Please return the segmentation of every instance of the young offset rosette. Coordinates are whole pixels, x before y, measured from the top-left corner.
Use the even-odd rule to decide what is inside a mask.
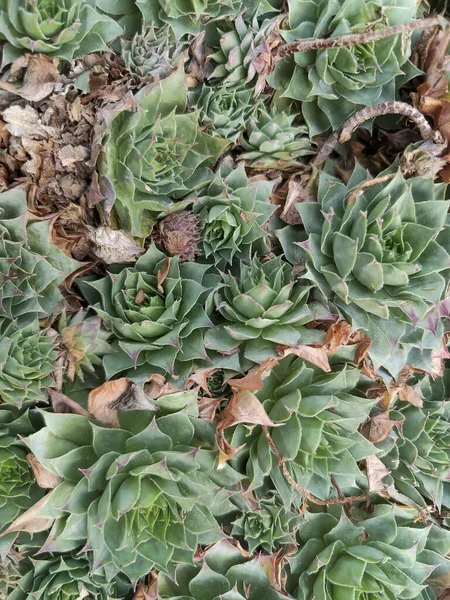
[[[204,553],[200,561],[193,565],[184,564],[177,566],[174,577],[168,577],[160,573],[152,590],[157,600],[288,600],[288,597],[273,587],[270,580],[267,567],[264,563],[264,557],[249,559],[243,552],[226,540],[218,542]]]
[[[54,523],[43,550],[49,552],[65,552],[83,548],[92,550],[92,574],[100,571],[110,578],[120,572],[135,582],[155,568],[161,571],[171,571],[176,563],[191,563],[198,544],[211,544],[223,536],[217,519],[235,509],[229,498],[241,477],[229,466],[217,471],[217,452],[211,449],[214,439],[214,425],[197,419],[197,404],[190,391],[160,397],[150,410],[118,412],[119,428],[107,428],[78,415],[44,413],[46,426],[40,432],[27,438],[26,442],[42,465],[63,480],[50,494],[48,502],[38,513],[54,518]]]
[[[107,44],[122,34],[123,30],[114,20],[96,10],[96,0],[0,0],[0,36],[7,42],[3,49],[3,64],[11,62],[26,52],[36,52],[67,60],[89,53],[108,50]]]
[[[50,242],[49,220],[43,220],[30,223],[28,219],[26,194],[23,188],[19,187],[0,193],[0,334],[5,334],[17,329],[21,329],[53,313],[62,297],[59,288],[64,279],[80,266],[78,262],[70,258],[61,250]]]
[[[314,282],[323,296],[345,314],[355,329],[365,329],[372,341],[369,354],[376,368],[383,366],[395,377],[405,364],[413,364],[425,370],[431,370],[431,357],[433,350],[440,351],[443,328],[441,317],[449,314],[446,299],[450,264],[450,240],[447,218],[449,202],[444,200],[445,186],[421,177],[406,180],[400,171],[385,172],[367,186],[366,172],[358,165],[347,185],[325,171],[321,174],[318,191],[318,201],[296,205],[308,237],[307,241],[293,242],[305,238],[300,231],[288,227],[278,233],[287,256],[291,259],[297,243],[306,259],[307,277]]]
[[[415,387],[421,402],[414,404],[398,401],[389,414],[389,418],[397,423],[385,439],[376,445],[383,452],[379,456],[391,474],[382,480],[389,486],[392,482],[397,491],[411,500],[416,506],[423,507],[430,501],[440,512],[442,507],[450,508],[450,406],[448,382],[449,374],[447,370],[443,378],[436,379],[424,378]]]
[[[243,165],[233,170],[223,162],[210,185],[199,193],[195,199],[193,209],[199,216],[199,220],[202,227],[202,235],[203,249],[207,259],[213,257],[217,265],[230,264],[237,260],[244,260],[249,262],[255,254],[266,254],[268,250],[268,233],[265,227],[276,209],[275,205],[269,202],[273,184],[269,181],[249,181]]]
[[[313,320],[313,315],[306,303],[310,288],[294,277],[291,267],[279,256],[262,263],[256,256],[249,265],[242,261],[234,272],[223,273],[221,282],[216,286],[212,298],[217,316],[218,326],[205,334],[205,345],[209,349],[224,353],[240,348],[243,358],[252,363],[260,363],[269,357],[277,355],[277,346],[293,346],[299,342],[305,324]]]
[[[211,266],[190,262],[180,262],[178,257],[168,257],[152,245],[133,267],[120,268],[103,278],[92,281],[81,281],[80,286],[86,298],[112,334],[110,341],[115,352],[105,355],[103,362],[108,379],[119,372],[145,364],[147,369],[158,368],[164,372],[179,376],[189,374],[194,361],[208,360],[203,340],[204,332],[213,325],[205,311],[205,303],[211,292],[206,273]]]
[[[337,493],[331,483],[332,475],[342,490],[348,488],[349,496],[368,485],[358,465],[359,461],[376,452],[376,448],[359,432],[359,428],[368,417],[376,401],[366,397],[361,389],[367,382],[358,369],[348,364],[336,364],[328,374],[300,358],[290,355],[280,361],[264,381],[264,388],[256,394],[271,421],[282,425],[268,430],[278,453],[287,460],[286,464],[291,475],[302,487],[320,499],[327,499]],[[246,442],[246,449],[238,455],[238,461],[246,464],[246,472],[255,486],[263,486],[267,476],[271,478],[287,507],[290,503],[293,490],[286,483],[279,465],[279,459],[273,452],[263,431],[257,426],[250,431],[239,424],[229,439],[233,447],[239,447]]]
[[[450,564],[446,557],[450,549],[450,532],[433,525],[420,522],[417,511],[410,515],[389,505],[373,506],[373,511],[369,514],[359,510],[352,510],[352,521],[342,512],[329,508],[327,512],[307,513],[298,536],[301,551],[290,561],[287,587],[290,594],[297,600],[323,599],[328,600],[414,600],[429,600],[435,597],[427,582],[428,577],[441,575],[448,571]]]
[[[268,77],[270,85],[283,92],[282,96],[302,102],[302,113],[308,125],[311,136],[316,135],[330,128],[337,129],[343,121],[361,108],[396,99],[396,92],[399,85],[417,73],[409,62],[410,46],[401,35],[392,35],[376,41],[340,47],[334,47],[298,52],[279,62],[273,75]],[[289,16],[289,29],[279,31],[288,43],[308,38],[327,38],[367,32],[408,23],[415,17],[418,5],[415,0],[313,0],[288,0]]]
[[[209,167],[213,165],[228,145],[227,141],[202,131],[199,124],[200,111],[185,113],[187,98],[187,86],[184,71],[179,69],[163,80],[141,89],[135,97],[137,106],[136,113],[121,109],[114,115],[105,130],[103,145],[98,162],[101,186],[109,200],[114,204],[115,215],[123,228],[135,236],[143,238],[149,234],[156,219],[175,202],[207,184],[214,177]]]

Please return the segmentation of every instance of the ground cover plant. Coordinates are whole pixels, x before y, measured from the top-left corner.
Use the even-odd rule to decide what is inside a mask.
[[[0,600],[448,600],[450,596],[450,352],[450,14],[443,2],[403,0],[0,0]]]

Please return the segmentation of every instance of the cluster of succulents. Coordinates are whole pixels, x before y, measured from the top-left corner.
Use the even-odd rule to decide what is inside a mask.
[[[365,133],[345,144],[348,131],[363,121],[359,109],[411,97],[420,109],[419,69],[431,71],[436,90],[447,88],[444,19],[433,17],[428,4],[401,0],[0,0],[1,106],[0,151],[0,600],[443,600],[448,592],[450,567],[450,244],[448,170],[439,171],[448,158],[433,127],[411,106],[401,110],[419,126],[399,133],[395,119],[375,120],[369,110]],[[47,203],[46,193],[26,176],[49,165],[68,176],[61,205]],[[418,132],[430,141],[413,146],[407,162],[391,150],[415,140]],[[78,197],[72,175],[79,164],[89,175]],[[56,150],[51,138],[60,134],[64,146]],[[434,115],[436,128],[444,120],[444,112]]]

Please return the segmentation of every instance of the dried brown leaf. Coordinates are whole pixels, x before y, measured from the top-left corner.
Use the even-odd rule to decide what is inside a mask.
[[[45,496],[29,509],[23,513],[16,519],[13,522],[7,529],[0,534],[1,537],[12,532],[19,532],[19,531],[31,533],[38,533],[46,530],[50,528],[54,521],[54,518],[40,516],[39,513],[41,509],[45,507],[49,500],[51,494]]]
[[[263,406],[255,395],[247,390],[241,390],[234,393],[227,407],[222,411],[221,415],[220,428],[225,429],[239,423],[245,423],[272,427],[283,425],[280,423],[274,423],[268,416]]]
[[[414,406],[419,407],[419,408],[423,406],[423,401],[414,389],[410,385],[404,384],[399,390],[399,399],[403,401],[411,403]]]
[[[245,443],[237,448],[235,448],[230,444],[227,441],[224,437],[223,432],[223,428],[217,428],[216,433],[216,441],[218,448],[218,468],[219,470],[223,468],[228,460],[230,460],[241,450],[245,447]]]
[[[369,490],[382,492],[386,489],[386,485],[383,482],[384,477],[386,477],[390,472],[376,455],[371,455],[366,458],[366,468],[369,485]]]
[[[138,256],[145,251],[135,241],[122,230],[115,230],[105,226],[97,228],[87,226],[87,238],[92,245],[92,251],[95,256],[107,264],[134,262]]]
[[[325,372],[330,372],[331,368],[328,361],[327,352],[322,348],[305,345],[298,345],[298,346],[286,348],[282,352],[282,357],[285,357],[291,354],[294,354],[304,359],[318,367]]]
[[[106,425],[114,427],[118,427],[119,423],[117,415],[117,411],[132,410],[157,410],[157,408],[146,395],[142,389],[137,386],[130,380],[125,377],[116,380],[108,381],[91,391],[88,398],[88,409],[90,414],[97,420]]]
[[[368,438],[372,443],[376,443],[380,442],[386,438],[393,427],[400,425],[400,421],[396,420],[391,420],[389,417],[389,411],[385,411],[375,416],[370,420]]]
[[[328,353],[335,353],[342,345],[346,345],[348,343],[351,332],[351,325],[345,321],[339,321],[331,325],[327,331],[325,339],[322,346]]]
[[[29,464],[32,469],[36,479],[37,484],[42,488],[47,489],[52,489],[56,487],[62,480],[62,478],[52,473],[46,469],[32,453],[28,453],[26,458]]]
[[[180,390],[176,388],[170,383],[165,380],[164,376],[157,374],[151,374],[147,380],[144,386],[144,390],[147,396],[152,399],[157,399],[162,396],[174,393],[178,393]]]
[[[270,357],[262,363],[250,369],[245,377],[238,379],[231,379],[227,382],[233,391],[243,390],[256,391],[263,389],[263,380],[269,375],[272,370],[279,362],[277,358],[273,357]]]
[[[51,94],[60,83],[61,79],[58,69],[59,60],[42,54],[33,54],[27,55],[26,66],[27,70],[24,76],[23,85],[19,88],[11,83],[0,81],[0,88],[17,95],[31,102],[39,102]],[[23,68],[25,65],[21,57],[16,67]]]
[[[216,416],[216,412],[219,406],[222,402],[226,400],[225,398],[214,398],[205,396],[198,399],[198,403],[199,417],[205,420],[210,421],[214,421]]]
[[[170,264],[171,258],[169,257],[165,259],[164,264],[162,268],[158,270],[157,275],[157,289],[162,293],[164,292],[164,288],[162,286],[168,274],[170,268]]]
[[[87,411],[81,406],[76,402],[61,392],[49,388],[48,391],[50,397],[54,412],[59,413],[73,413],[78,414],[84,416],[89,416],[89,412]]]
[[[199,369],[189,376],[185,384],[185,389],[190,389],[195,386],[197,386],[205,392],[210,393],[207,380],[211,376],[220,369],[213,367],[211,368],[205,368]]]
[[[57,155],[63,167],[67,167],[72,165],[75,163],[85,161],[90,157],[90,153],[89,149],[81,145],[74,146],[72,145],[66,145],[62,146]]]

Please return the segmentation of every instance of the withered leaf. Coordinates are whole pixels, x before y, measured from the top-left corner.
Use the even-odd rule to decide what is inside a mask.
[[[81,415],[85,416],[89,416],[89,412],[85,410],[82,406],[61,392],[48,388],[48,393],[50,397],[53,409],[56,413],[66,413],[70,412]]]
[[[227,381],[233,391],[243,390],[256,391],[263,389],[263,380],[269,375],[272,370],[279,362],[277,358],[273,357],[270,357],[262,363],[250,369],[245,377],[238,379],[231,379]]]
[[[144,385],[144,389],[145,393],[149,398],[156,399],[160,398],[162,396],[174,393],[178,393],[180,390],[176,388],[170,383],[165,380],[164,376],[157,374],[151,374]]]
[[[239,451],[245,447],[245,444],[242,445],[236,448],[231,445],[224,437],[222,428],[217,428],[216,433],[216,441],[218,448],[218,470],[223,469],[227,461],[232,459]]]
[[[188,377],[185,384],[185,389],[190,389],[196,385],[206,393],[210,393],[207,380],[211,376],[220,369],[213,367],[211,368],[202,368],[197,370]]]
[[[335,353],[342,345],[346,345],[348,343],[351,332],[351,325],[345,321],[341,320],[336,323],[332,324],[327,331],[325,339],[322,346],[328,353]]]
[[[39,513],[41,509],[45,507],[49,500],[51,494],[47,494],[33,506],[22,514],[16,519],[13,522],[7,529],[0,534],[1,537],[12,532],[19,532],[19,531],[31,533],[36,533],[44,531],[50,528],[54,521],[54,518],[40,516]]]
[[[52,489],[56,487],[62,480],[62,478],[48,471],[32,453],[28,453],[26,458],[29,464],[32,469],[36,479],[37,484],[42,488],[47,489]]]
[[[135,241],[122,230],[115,230],[106,226],[95,228],[87,226],[87,238],[92,245],[92,251],[95,256],[107,264],[124,263],[135,261],[137,257],[143,253],[144,249],[139,246]]]
[[[368,438],[372,443],[376,443],[380,442],[386,438],[393,427],[400,424],[400,421],[396,420],[391,420],[389,417],[389,411],[385,411],[377,415],[376,415],[370,420]]]
[[[383,482],[384,477],[386,477],[390,472],[376,455],[371,455],[366,458],[366,466],[367,474],[369,485],[369,490],[374,491],[383,491],[386,489],[386,485]]]
[[[318,367],[325,372],[330,372],[331,368],[328,361],[327,352],[323,348],[304,345],[299,345],[294,347],[290,347],[283,350],[282,357],[285,357],[291,354],[294,354],[304,359]]]
[[[31,102],[39,102],[51,94],[62,80],[58,70],[59,60],[42,54],[30,54],[26,56],[26,71],[22,87],[17,87],[10,82],[0,81],[0,88],[17,95]],[[25,67],[23,59],[25,57],[19,57],[20,67]]]
[[[243,423],[266,426],[272,427],[282,425],[282,423],[274,423],[268,416],[263,406],[256,396],[247,390],[240,390],[235,392],[226,408],[222,411],[221,415],[220,428],[225,429],[239,423]]]
[[[168,274],[170,267],[170,258],[169,256],[166,260],[165,258],[164,264],[162,268],[158,270],[157,275],[157,289],[162,293],[164,292],[164,288],[162,286]]]
[[[225,400],[224,398],[203,397],[198,399],[198,403],[199,417],[205,420],[210,421],[215,421],[216,412],[221,402]]]
[[[410,385],[404,384],[399,390],[399,399],[403,401],[408,402],[417,407],[423,407],[423,401],[414,389]]]

